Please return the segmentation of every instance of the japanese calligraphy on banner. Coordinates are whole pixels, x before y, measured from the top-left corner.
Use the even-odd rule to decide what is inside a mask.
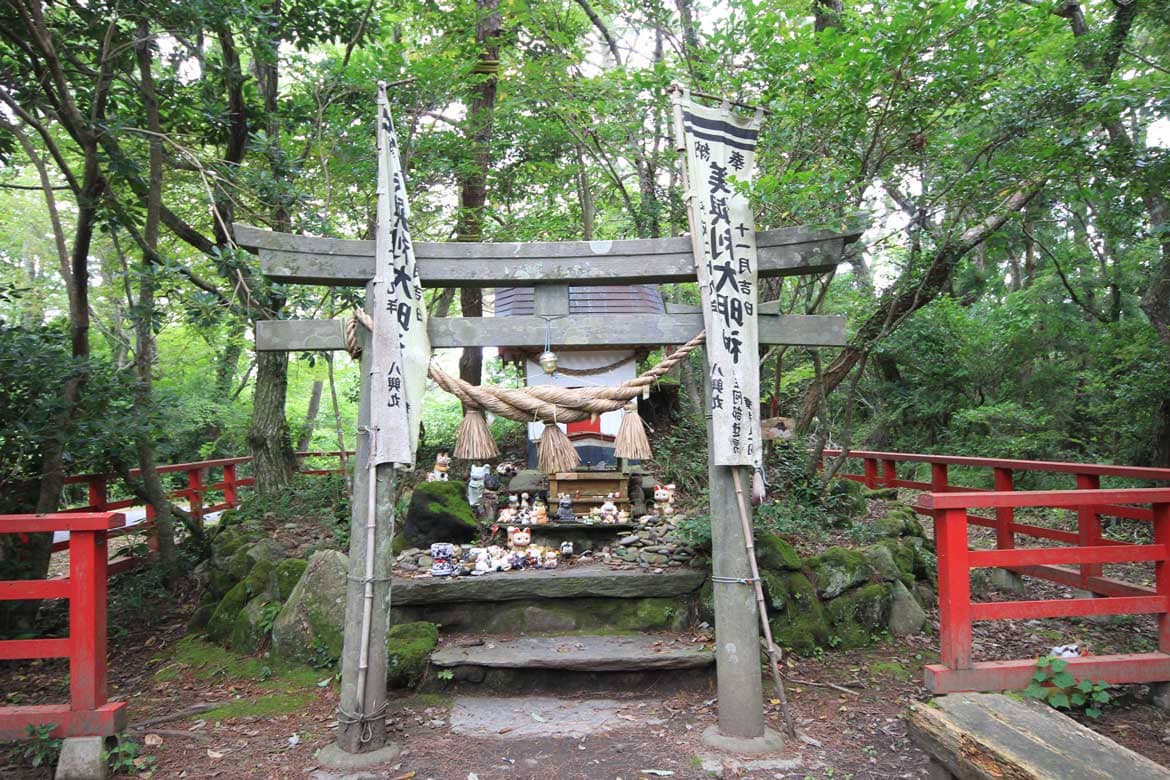
[[[385,84],[379,84],[377,143],[378,162],[375,273],[369,305],[373,319],[370,424],[374,431],[372,455],[374,462],[413,465],[419,437],[423,398],[431,353],[422,288],[409,232],[409,213],[404,175],[400,163],[397,139],[388,104]]]
[[[758,268],[754,221],[748,198],[736,190],[733,180],[748,181],[752,170],[760,113],[746,120],[735,115],[728,107],[710,108],[695,103],[687,92],[674,92],[677,146],[684,158],[689,197],[689,218],[705,324],[713,426],[713,462],[719,465],[758,465],[761,460],[757,302],[757,278]]]

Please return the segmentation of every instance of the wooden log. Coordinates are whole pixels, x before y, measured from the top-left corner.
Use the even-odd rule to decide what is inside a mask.
[[[517,286],[553,282],[620,285],[694,281],[695,275],[693,256],[688,237],[653,239],[514,243],[418,242],[414,246],[424,287],[470,286],[474,287]],[[259,253],[263,273],[278,282],[345,286],[362,286],[374,275],[373,242],[309,237],[267,231],[236,223],[234,232],[239,245]],[[836,268],[845,245],[857,240],[861,233],[860,226],[837,232],[800,227],[757,232],[759,271],[761,277],[825,273]]]
[[[954,776],[969,780],[1135,780],[1168,780],[1170,772],[1146,758],[1081,725],[1067,716],[1035,701],[1020,701],[998,694],[953,694],[936,699],[930,704],[916,703],[911,706],[907,724],[912,740]]]
[[[540,348],[544,343],[546,327],[551,328],[553,348],[589,346],[596,349],[640,345],[683,344],[703,328],[701,313],[665,314],[579,315],[551,321],[550,325],[538,317],[432,318],[429,322],[429,335],[433,348],[473,346],[523,347]],[[306,351],[344,349],[344,320],[268,320],[256,322],[256,344],[259,351]],[[766,315],[759,318],[760,344],[776,343],[815,347],[842,346],[845,342],[845,320],[840,317],[825,315]]]

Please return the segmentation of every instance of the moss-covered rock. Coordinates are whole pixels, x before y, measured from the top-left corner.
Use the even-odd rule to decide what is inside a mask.
[[[758,565],[762,569],[768,569],[776,571],[799,571],[804,567],[799,555],[793,546],[782,538],[774,534],[760,533],[756,540],[756,552]]]
[[[324,550],[313,554],[306,568],[274,622],[272,648],[274,656],[317,666],[331,665],[339,658],[342,650],[348,567],[348,558],[338,551]]]
[[[903,540],[903,545],[914,551],[914,560],[913,573],[916,580],[927,583],[937,589],[938,565],[938,560],[933,548],[933,542],[919,537],[909,537]]]
[[[275,563],[283,559],[287,556],[287,552],[283,546],[274,539],[265,537],[257,540],[247,547],[247,555],[255,561],[265,560]]]
[[[210,619],[216,608],[218,602],[211,602],[202,604],[195,609],[188,623],[188,631],[201,631],[206,628]]]
[[[849,590],[870,581],[875,575],[874,569],[861,551],[840,547],[831,547],[820,555],[808,561],[808,565],[814,574],[814,580],[817,592],[822,598],[832,599]]]
[[[699,591],[698,598],[697,614],[700,622],[705,622],[711,626],[715,626],[715,611],[714,606],[713,583],[709,578],[707,578]]]
[[[915,573],[917,553],[915,545],[906,540],[883,539],[875,544],[888,550],[895,564],[903,575],[915,578]]]
[[[863,516],[867,512],[868,504],[865,494],[866,489],[860,482],[842,478],[836,478],[829,484],[828,492],[833,498],[833,506],[838,517],[842,521],[849,521]]]
[[[242,581],[231,588],[218,603],[213,610],[207,623],[207,635],[212,641],[223,642],[229,637],[235,622],[236,618],[247,602],[249,598],[247,587]]]
[[[227,646],[238,653],[254,654],[265,644],[272,621],[273,610],[279,608],[279,603],[271,600],[266,595],[260,595],[249,601],[237,615],[227,641]]]
[[[761,575],[766,586],[769,610],[769,622],[775,641],[780,645],[802,655],[811,655],[817,647],[825,644],[829,637],[829,625],[823,608],[817,597],[816,590],[807,577],[801,572],[780,572],[764,571]]]
[[[401,548],[414,547],[426,549],[433,542],[467,543],[475,538],[479,530],[474,513],[466,498],[466,483],[451,480],[422,483],[415,487],[402,529],[395,541],[395,547]]]
[[[249,597],[264,595],[271,599],[277,598],[278,594],[274,577],[275,564],[267,560],[262,560],[255,563],[241,581],[244,584]]]
[[[388,664],[387,669],[387,685],[392,688],[413,686],[421,680],[425,672],[430,654],[437,645],[439,633],[437,625],[427,622],[414,622],[392,626],[388,632],[387,641]]]
[[[246,604],[257,597],[262,597],[266,600],[272,600],[278,597],[274,576],[275,565],[270,561],[264,560],[255,563],[242,579],[233,586],[214,606],[206,616],[207,635],[211,640],[222,643],[230,639],[238,617]],[[199,627],[193,619],[191,628]]]
[[[903,573],[896,563],[892,552],[887,546],[875,544],[863,549],[862,552],[866,559],[883,581],[901,580]]]
[[[919,632],[926,621],[926,613],[909,589],[901,581],[894,581],[891,587],[891,596],[889,613],[887,621],[887,627],[892,636],[903,636]]]
[[[914,510],[903,504],[887,501],[885,514],[871,523],[870,528],[878,536],[894,538],[907,537],[925,538],[925,531]]]
[[[287,600],[309,564],[307,560],[290,558],[278,562],[274,569],[274,574],[277,593],[277,598],[281,601]]]
[[[873,636],[887,629],[891,596],[891,584],[882,582],[869,584],[853,590],[830,601],[826,609],[830,625],[830,644],[847,649],[868,645]]]

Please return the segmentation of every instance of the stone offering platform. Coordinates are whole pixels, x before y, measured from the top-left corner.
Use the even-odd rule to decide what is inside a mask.
[[[615,568],[599,563],[562,566],[556,569],[498,572],[476,577],[440,578],[394,578],[392,585],[392,623],[426,620],[442,625],[444,633],[513,634],[583,631],[647,631],[680,630],[692,624],[706,572],[682,567],[657,571],[640,568]]]

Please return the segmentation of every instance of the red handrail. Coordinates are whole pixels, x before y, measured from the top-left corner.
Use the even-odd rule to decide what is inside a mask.
[[[926,666],[926,685],[935,693],[975,690],[1000,690],[1026,687],[1035,669],[1035,658],[982,662],[972,661],[972,621],[1096,615],[1158,614],[1158,652],[1104,656],[1090,656],[1068,659],[1070,672],[1081,679],[1090,678],[1116,683],[1170,681],[1170,488],[1102,490],[942,493],[924,493],[917,498],[916,509],[934,517],[938,569],[941,663]],[[1065,533],[1062,540],[1074,545],[1063,547],[1016,548],[999,544],[995,550],[970,550],[968,541],[969,509],[1039,507],[1077,509],[1079,518],[1099,518],[1098,511],[1118,505],[1149,504],[1148,518],[1153,525],[1153,544],[1131,544],[1101,539],[1099,525],[1093,533]],[[978,602],[971,601],[970,569],[995,567],[1076,587],[1089,592],[1089,597],[1049,600]],[[1102,563],[1154,562],[1156,588],[1151,589],[1100,576]],[[1076,564],[1080,570],[1065,568],[1057,564]],[[1013,524],[1011,531],[1025,533]]]
[[[238,477],[238,467],[251,463],[251,456],[243,456],[157,466],[158,473],[186,473],[187,486],[167,492],[168,499],[186,499],[191,515],[200,523],[208,513],[239,507],[241,499],[240,489],[254,485],[254,477]],[[139,499],[108,500],[108,485],[119,478],[113,474],[84,474],[67,477],[64,484],[87,484],[87,500],[85,504],[67,508],[63,512],[72,513],[108,512],[142,505]],[[134,533],[150,533],[153,529],[154,508],[146,505],[146,522],[110,531],[109,536],[114,537]],[[353,455],[353,451],[312,451],[295,453],[298,459],[309,457],[335,457],[340,459]],[[109,574],[115,574],[133,567],[139,563],[138,559],[128,558],[109,565]],[[323,475],[341,472],[340,466],[335,469],[301,469],[302,474]],[[69,548],[69,541],[54,543],[53,552],[59,552]],[[216,469],[222,470],[222,478],[214,481],[208,477],[209,472]],[[207,503],[208,495],[222,493],[222,501]],[[148,535],[148,544],[153,550],[158,546],[154,535]],[[138,468],[129,471],[131,477],[141,476]]]
[[[69,659],[70,702],[66,704],[0,706],[0,740],[27,738],[26,727],[56,724],[52,737],[109,736],[126,729],[126,702],[107,702],[107,590],[107,532],[124,525],[123,514],[107,512],[40,515],[0,515],[0,533],[31,533],[69,531],[70,572],[68,577],[39,580],[9,580],[0,582],[0,600],[19,600],[65,598],[69,600],[69,637],[0,641],[0,659],[9,660],[65,657]]]

